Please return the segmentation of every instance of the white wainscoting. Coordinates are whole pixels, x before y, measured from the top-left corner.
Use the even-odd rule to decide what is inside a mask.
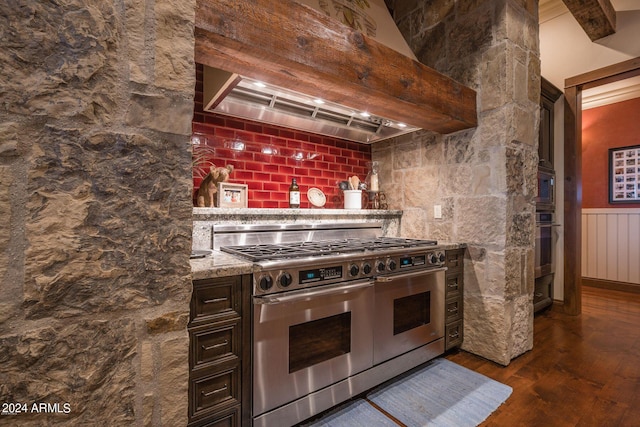
[[[582,209],[582,277],[636,284],[640,284],[640,209],[614,208],[607,208],[597,209]]]

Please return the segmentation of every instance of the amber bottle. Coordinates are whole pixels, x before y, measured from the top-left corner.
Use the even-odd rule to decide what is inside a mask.
[[[299,208],[300,206],[300,191],[295,178],[293,178],[291,184],[289,188],[289,207],[292,208]]]

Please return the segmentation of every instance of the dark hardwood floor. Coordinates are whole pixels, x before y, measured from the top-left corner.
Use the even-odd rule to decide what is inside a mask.
[[[536,315],[534,323],[534,349],[518,357],[505,367],[463,351],[447,355],[448,359],[510,386],[514,389],[510,398],[484,422],[481,426],[538,426],[623,427],[640,426],[640,294],[583,287],[582,300],[582,314],[576,317],[564,314],[562,306],[555,304],[548,310]]]

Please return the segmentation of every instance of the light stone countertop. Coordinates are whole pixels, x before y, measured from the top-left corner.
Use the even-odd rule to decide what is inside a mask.
[[[277,209],[255,208],[201,208],[195,207],[193,210],[194,221],[202,221],[211,220],[227,222],[230,221],[237,221],[241,223],[251,223],[258,221],[295,222],[299,220],[342,221],[348,220],[386,218],[400,218],[402,214],[401,210],[344,209],[295,209],[287,208]]]
[[[254,273],[254,264],[250,261],[216,250],[211,255],[201,258],[191,259],[190,261],[192,272],[192,279],[196,280],[220,277],[224,277]]]
[[[450,242],[438,241],[438,246],[440,249],[449,250],[462,249],[467,248],[467,244],[465,243]]]

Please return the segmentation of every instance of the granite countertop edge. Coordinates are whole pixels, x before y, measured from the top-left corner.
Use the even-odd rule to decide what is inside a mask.
[[[273,208],[199,208],[195,207],[193,211],[194,220],[210,220],[214,219],[218,220],[222,217],[241,217],[245,219],[249,219],[253,217],[266,218],[272,217],[281,218],[310,218],[314,217],[351,218],[357,217],[370,218],[386,218],[401,217],[403,210],[384,210],[362,209],[309,209],[299,208],[295,209]]]

